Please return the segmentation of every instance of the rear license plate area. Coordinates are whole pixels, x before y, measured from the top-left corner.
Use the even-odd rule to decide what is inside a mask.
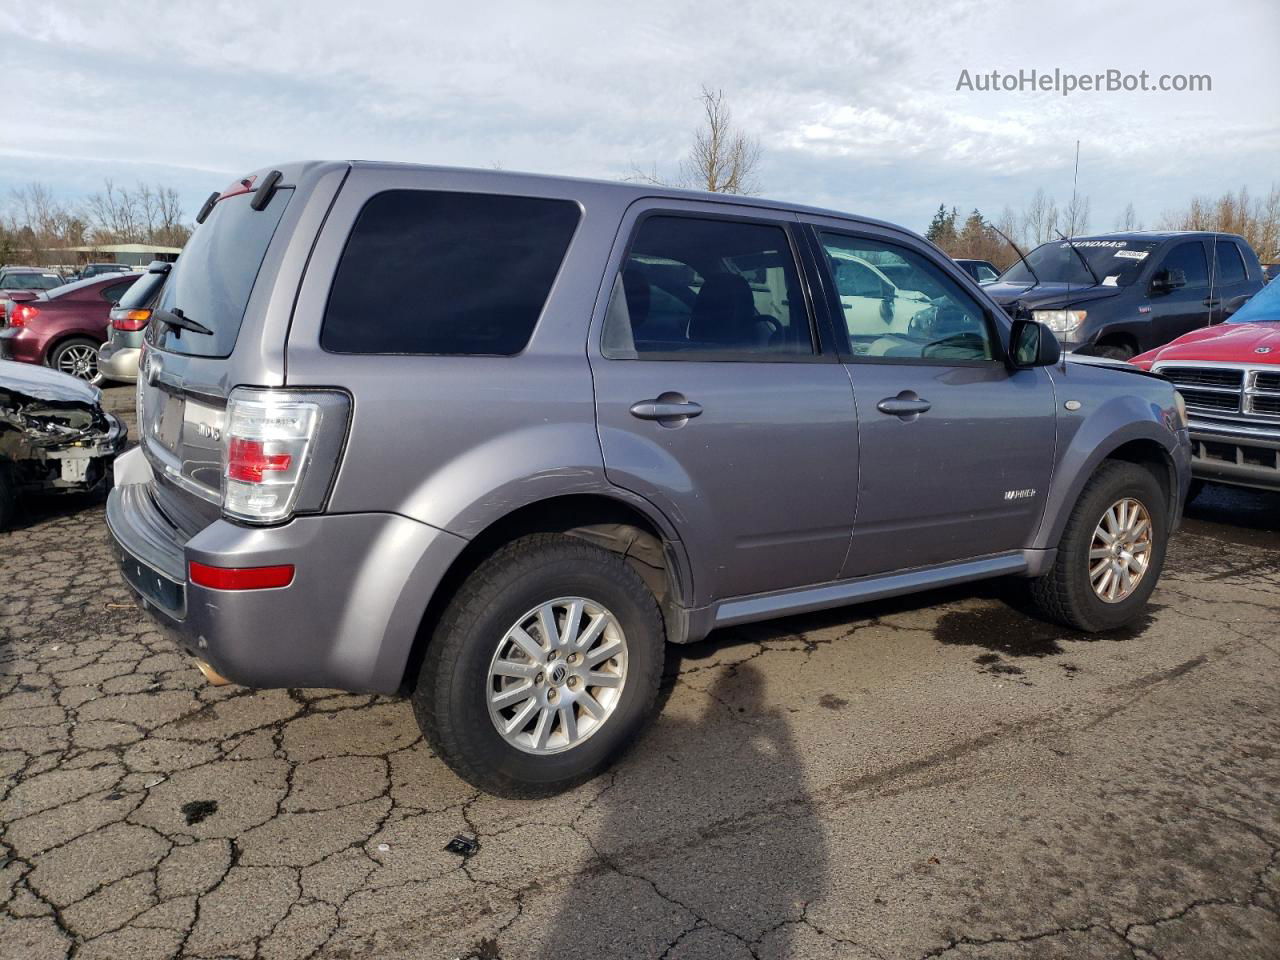
[[[175,616],[181,616],[185,608],[185,586],[160,574],[121,550],[117,552],[122,574],[125,579],[145,600]]]

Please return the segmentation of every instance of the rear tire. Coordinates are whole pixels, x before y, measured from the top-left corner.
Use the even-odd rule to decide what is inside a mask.
[[[521,798],[545,797],[573,787],[604,771],[634,740],[652,715],[663,667],[665,635],[661,614],[651,591],[621,556],[575,538],[554,533],[523,537],[497,551],[468,577],[447,607],[427,648],[412,701],[419,725],[433,750],[460,778],[493,795]],[[550,622],[554,636],[548,644],[543,625]],[[613,650],[615,656],[593,662]]]
[[[60,372],[66,373],[95,386],[100,386],[105,379],[97,364],[97,356],[99,345],[94,341],[87,338],[77,337],[60,342],[48,355],[48,366]]]
[[[1103,632],[1123,627],[1141,615],[1159,578],[1166,551],[1168,531],[1167,506],[1164,490],[1148,469],[1125,461],[1105,461],[1087,482],[1067,522],[1052,569],[1030,583],[1032,599],[1039,612],[1047,618],[1084,632]],[[1108,524],[1121,530],[1115,555],[1109,554]],[[1142,531],[1134,539],[1122,533],[1147,523],[1145,551],[1141,550]],[[1146,560],[1140,574],[1129,566],[1145,552]],[[1133,583],[1128,590],[1115,570],[1124,569]],[[1112,592],[1112,579],[1106,577],[1109,566],[1118,587]],[[1126,524],[1123,518],[1131,513],[1138,518]],[[1140,509],[1129,507],[1119,510],[1121,504],[1138,504]],[[1116,595],[1110,599],[1105,598],[1109,591]],[[1127,552],[1126,543],[1136,548]]]

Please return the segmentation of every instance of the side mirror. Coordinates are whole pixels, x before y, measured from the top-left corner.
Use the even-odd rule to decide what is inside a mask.
[[[1026,369],[1057,364],[1061,358],[1061,347],[1052,331],[1043,324],[1028,319],[1015,319],[1012,328],[1009,355],[1010,365],[1015,369]]]
[[[881,278],[879,297],[883,300],[891,300],[895,298],[896,294],[895,288],[889,283]]]
[[[37,300],[40,292],[31,290],[15,290],[10,292],[7,296],[9,300],[15,303]]]
[[[1170,269],[1166,268],[1158,272],[1153,276],[1150,286],[1150,295],[1164,295],[1187,285],[1185,270],[1176,268]]]
[[[1234,297],[1228,300],[1224,306],[1224,319],[1230,317],[1242,307],[1251,299],[1252,295],[1247,294]]]

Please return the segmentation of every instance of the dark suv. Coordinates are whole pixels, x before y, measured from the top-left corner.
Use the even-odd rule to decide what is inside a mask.
[[[1038,247],[1008,269],[997,282],[985,285],[986,292],[1007,309],[1022,309],[1051,328],[1068,350],[1125,360],[1166,343],[1187,332],[1222,322],[1265,283],[1257,256],[1247,242],[1237,235],[1200,232],[1135,232],[1055,240]]]
[[[917,235],[875,220],[757,200],[568,179],[378,163],[312,163],[259,172],[210,199],[152,314],[139,381],[140,447],[120,458],[106,516],[125,576],[151,612],[212,674],[250,685],[408,692],[432,748],[459,774],[487,790],[516,796],[552,793],[599,772],[642,728],[655,703],[666,643],[696,642],[714,628],[1002,575],[1026,576],[1044,614],[1083,630],[1108,630],[1133,621],[1153,591],[1190,477],[1185,414],[1167,380],[1101,360],[1061,363],[1057,342],[1041,324],[1011,319],[958,267]]]

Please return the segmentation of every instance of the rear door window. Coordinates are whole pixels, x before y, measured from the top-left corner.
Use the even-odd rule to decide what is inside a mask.
[[[217,358],[229,356],[234,348],[252,290],[268,248],[285,209],[293,195],[292,187],[277,189],[264,209],[256,212],[250,207],[251,194],[236,195],[219,201],[203,224],[196,229],[171,273],[157,308],[169,311],[180,310],[184,316],[212,330],[211,335],[159,325],[156,330],[157,347],[184,355]]]
[[[645,218],[638,228],[606,314],[602,351],[611,359],[718,360],[798,359],[815,355],[809,315],[787,232],[778,224],[666,215]]]
[[[1246,268],[1239,249],[1235,243],[1228,241],[1220,241],[1215,244],[1215,283],[1220,286],[1243,282],[1247,279]]]
[[[579,206],[570,200],[418,190],[391,190],[373,196],[361,210],[341,256],[326,307],[320,336],[321,348],[335,353],[510,356],[524,350],[540,316],[581,215]]]

